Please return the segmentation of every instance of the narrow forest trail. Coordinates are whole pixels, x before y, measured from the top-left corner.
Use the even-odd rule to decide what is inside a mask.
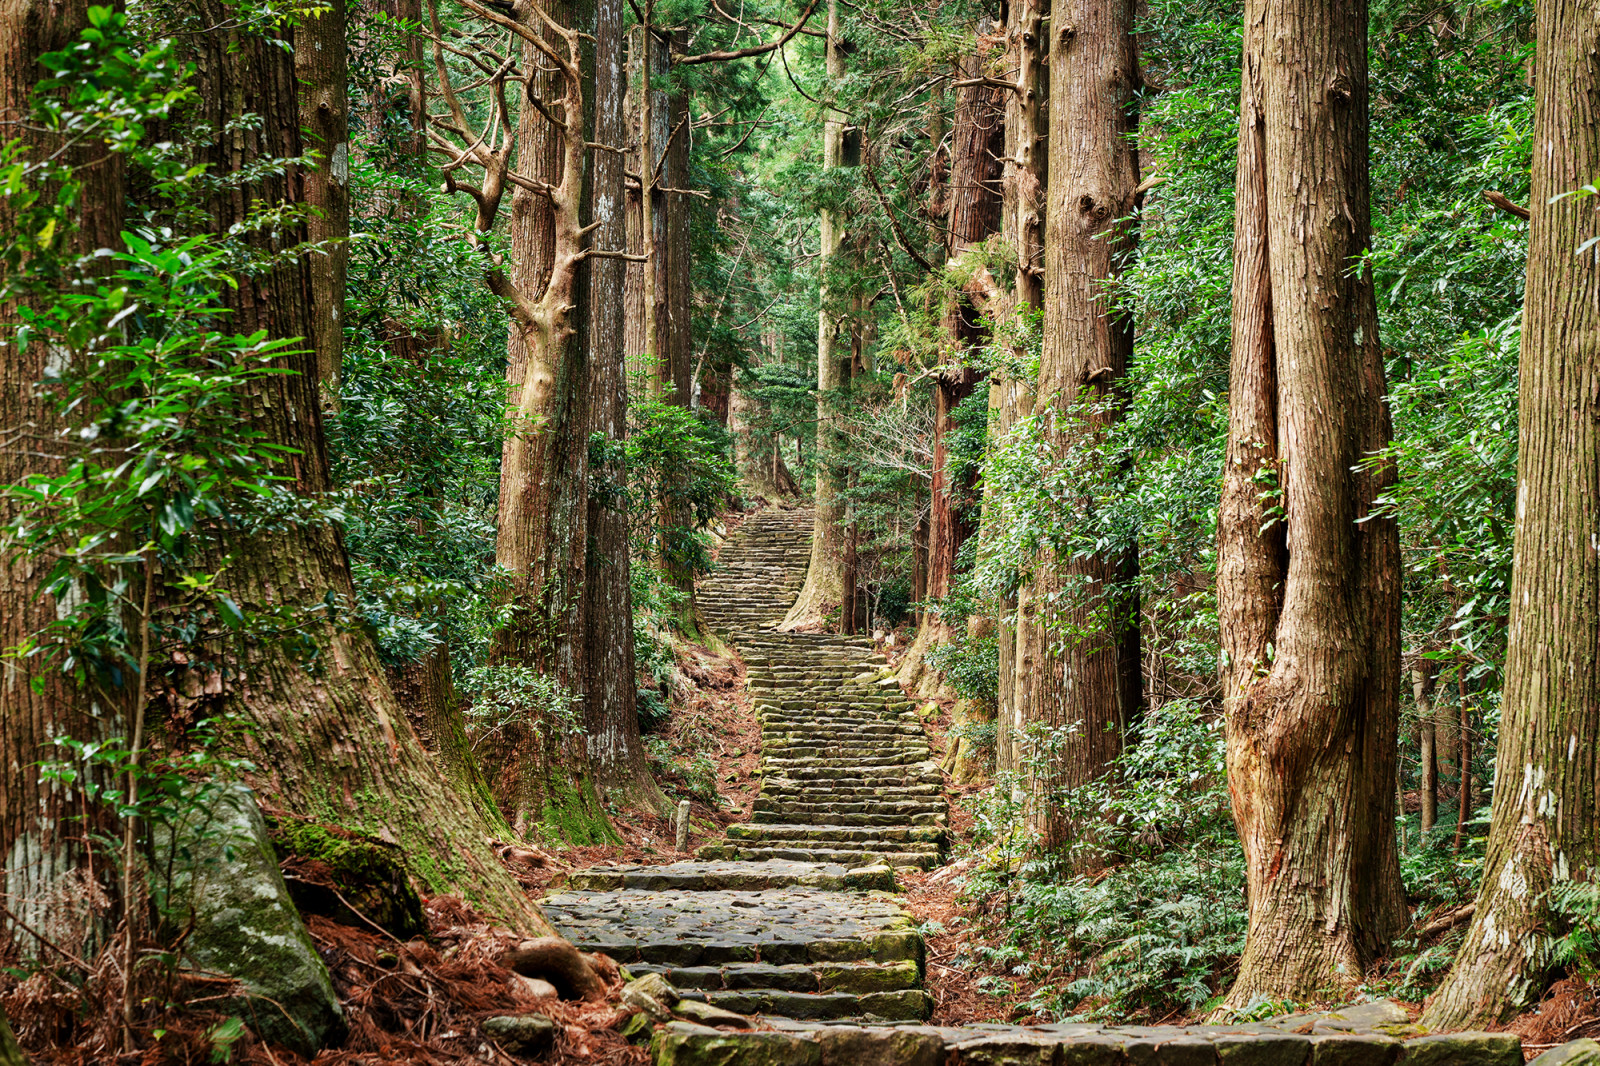
[[[813,520],[809,511],[766,510],[750,518],[725,545],[717,570],[702,586],[699,597],[708,622],[747,659],[750,694],[762,726],[762,787],[750,823],[731,826],[725,841],[700,848],[697,861],[655,866],[596,867],[574,876],[562,892],[546,897],[542,906],[558,929],[585,950],[606,952],[639,974],[660,973],[686,998],[746,1014],[795,1019],[925,1021],[933,1006],[922,986],[924,946],[913,920],[892,894],[895,866],[936,866],[944,849],[947,804],[923,729],[893,681],[879,681],[885,661],[865,638],[774,631],[804,579]]]

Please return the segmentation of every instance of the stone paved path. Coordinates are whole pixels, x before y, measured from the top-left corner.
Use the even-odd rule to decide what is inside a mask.
[[[1291,1015],[1243,1026],[1148,1027],[1075,1025],[934,1027],[926,1024],[933,1004],[923,985],[925,947],[913,919],[893,893],[895,868],[936,866],[946,847],[947,806],[923,729],[893,683],[880,680],[884,660],[862,639],[774,632],[805,576],[811,513],[774,510],[753,516],[723,550],[720,569],[700,590],[706,617],[743,655],[762,732],[762,787],[749,824],[731,826],[726,841],[701,848],[696,861],[654,866],[597,867],[578,874],[542,904],[555,926],[584,950],[605,951],[637,977],[660,973],[683,998],[762,1018],[768,1031],[732,1031],[676,1020],[655,1029],[652,1055],[657,1066],[1326,1066],[1521,1066],[1520,1040],[1512,1034],[1429,1035],[1409,1023],[1404,1009],[1379,1002],[1320,1015]]]
[[[717,571],[701,586],[699,598],[709,624],[745,657],[753,703],[762,725],[762,785],[750,823],[732,826],[725,841],[700,848],[697,861],[650,867],[600,867],[583,872],[542,903],[555,927],[585,950],[603,950],[637,974],[660,973],[685,996],[742,1013],[798,1019],[924,1020],[932,1004],[922,987],[924,942],[893,892],[895,868],[936,866],[946,842],[947,805],[923,728],[893,682],[879,680],[885,661],[865,638],[775,632],[804,579],[813,516],[806,510],[767,510],[749,518],[722,550]]]

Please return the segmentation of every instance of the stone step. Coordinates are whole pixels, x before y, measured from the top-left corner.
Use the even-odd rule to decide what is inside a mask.
[[[812,818],[818,824],[861,826],[940,826],[946,824],[948,815],[942,806],[936,810],[907,814],[871,814],[860,812],[848,812],[830,811],[811,815],[791,810],[755,810],[751,816],[751,822],[763,824],[794,824],[801,819]]]
[[[564,891],[545,896],[540,905],[556,930],[584,951],[602,951],[624,965],[639,963],[675,966],[719,966],[757,961],[777,965],[852,962],[894,963],[910,960],[921,966],[924,948],[912,918],[890,897],[876,892],[843,892],[795,887],[765,890],[685,891],[678,890]],[[708,860],[727,858],[808,860],[808,855],[791,849],[791,854],[737,856],[703,855]],[[822,862],[857,864],[867,860],[852,852],[848,859],[823,856]],[[890,865],[908,865],[904,856],[896,855]]]
[[[908,784],[848,784],[840,780],[830,781],[826,795],[837,800],[878,799],[887,801],[908,800],[920,797],[941,797],[943,792],[939,786],[927,784],[916,785]],[[771,799],[783,799],[798,800],[806,796],[819,795],[814,785],[779,777],[764,778],[761,795]]]
[[[886,862],[896,866],[910,866],[929,869],[939,865],[942,857],[939,850],[901,851],[877,848],[829,847],[802,847],[797,844],[780,846],[757,843],[752,844],[730,841],[724,844],[703,845],[696,853],[698,857],[706,859],[736,859],[753,860],[782,859],[853,863],[873,863]]]
[[[739,890],[752,891],[781,888],[801,887],[840,891],[894,890],[893,871],[885,866],[848,868],[843,865],[775,860],[767,862],[699,862],[685,861],[659,866],[627,865],[592,867],[573,874],[563,887],[564,891],[666,890],[701,891]]]
[[[922,844],[942,845],[947,837],[944,828],[933,826],[868,827],[782,823],[740,823],[728,827],[727,835],[730,840],[753,841],[819,843],[854,843],[889,850],[922,850]]]
[[[746,1015],[777,1015],[787,1018],[806,1020],[839,1020],[871,1017],[887,1021],[923,1021],[932,1015],[932,996],[920,989],[907,989],[863,994],[790,992],[772,989],[710,992],[684,989],[683,998],[703,1000],[723,1009]]]
[[[848,993],[858,995],[917,987],[922,978],[916,960],[882,963],[867,961],[776,965],[765,963],[736,963],[719,966],[682,967],[643,963],[629,964],[629,972],[636,977],[648,973],[659,973],[677,989],[709,991],[736,990],[760,990],[807,993]]]
[[[726,1031],[677,1020],[657,1030],[652,1047],[656,1066],[699,1066],[703,1064],[872,1064],[876,1066],[917,1066],[936,1063],[946,1066],[1132,1066],[1227,1066],[1246,1063],[1273,1066],[1336,1063],[1346,1066],[1391,1066],[1395,1063],[1459,1066],[1520,1066],[1524,1059],[1521,1037],[1509,1032],[1417,1033],[1414,1026],[1397,1027],[1403,1032],[1320,1030],[1311,1026],[1285,1031],[1268,1022],[1230,1026],[1118,1026],[1065,1023],[1030,1026],[979,1024],[960,1027],[921,1025],[839,1025],[835,1019],[769,1019],[773,1031]],[[1570,1044],[1575,1054],[1557,1054],[1556,1062],[1579,1061],[1586,1054]]]

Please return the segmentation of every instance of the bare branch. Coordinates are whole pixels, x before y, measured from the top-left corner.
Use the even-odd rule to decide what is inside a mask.
[[[689,65],[725,61],[765,54],[780,49],[801,30],[817,6],[819,0],[809,0],[808,5],[795,24],[776,40],[765,44],[741,49],[719,51],[678,58],[672,65]]]

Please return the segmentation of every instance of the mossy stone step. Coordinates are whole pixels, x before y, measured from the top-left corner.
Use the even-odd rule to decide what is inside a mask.
[[[946,838],[945,829],[930,826],[882,828],[831,825],[760,824],[742,823],[729,826],[726,835],[733,840],[770,840],[906,842],[942,844]]]
[[[684,998],[703,1000],[724,1009],[747,1015],[778,1015],[788,1018],[816,1020],[852,1019],[868,1015],[887,1021],[923,1021],[932,1015],[932,997],[920,988],[859,994],[842,992],[824,993],[791,992],[772,989],[758,989],[743,991],[715,991],[683,990]]]
[[[638,963],[628,966],[635,977],[651,972],[659,973],[677,989],[709,991],[763,989],[816,994],[834,992],[859,994],[915,988],[923,977],[914,959],[892,962],[830,962],[807,964],[736,963],[723,966],[699,966],[683,967]]]
[[[895,851],[880,849],[831,848],[827,847],[771,846],[730,841],[725,844],[706,845],[697,850],[697,856],[707,858],[760,860],[773,859],[805,859],[845,863],[868,862],[887,862],[897,866],[911,866],[926,869],[939,865],[943,856],[938,850],[918,851]]]

